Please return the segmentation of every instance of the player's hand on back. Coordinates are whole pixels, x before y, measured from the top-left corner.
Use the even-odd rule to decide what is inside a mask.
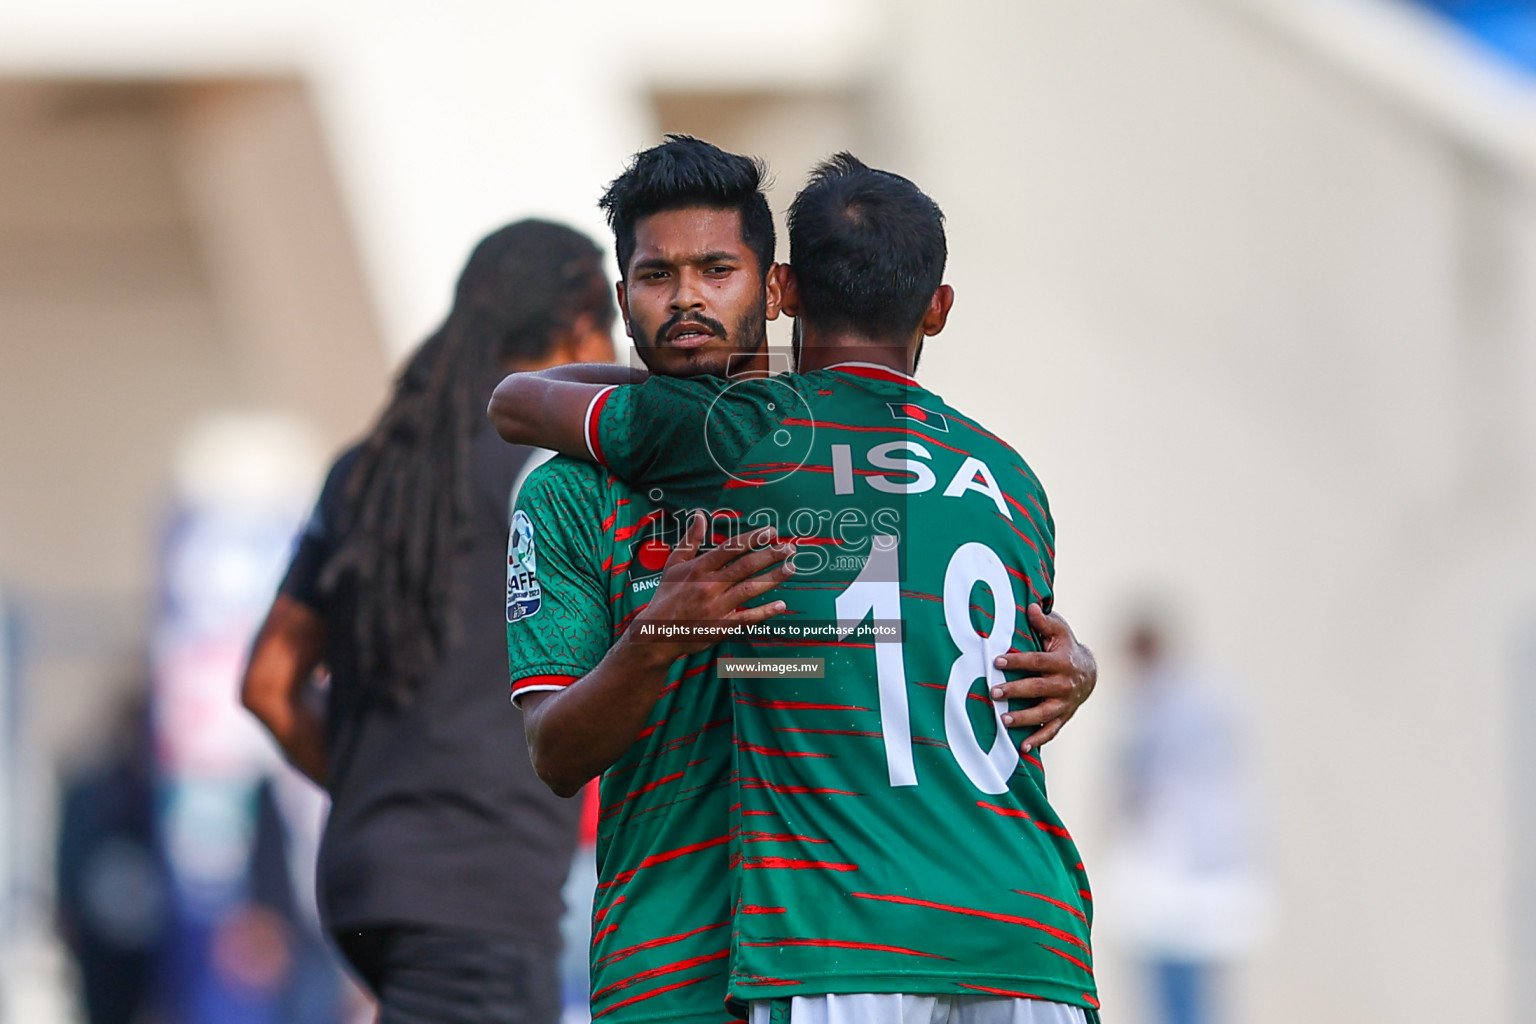
[[[780,543],[773,527],[765,527],[700,553],[708,525],[705,515],[695,512],[682,541],[673,550],[666,563],[654,597],[628,627],[632,638],[660,644],[678,657],[702,651],[728,638],[729,627],[762,622],[786,611],[782,600],[744,608],[746,603],[770,591],[793,574],[788,560],[795,552],[793,542]],[[661,628],[669,624],[688,624],[688,634],[666,638]]]
[[[1025,754],[1053,739],[1093,692],[1097,677],[1097,665],[1092,651],[1078,642],[1066,620],[1054,611],[1047,615],[1036,602],[1027,607],[1027,618],[1043,649],[1037,652],[1012,652],[998,657],[996,665],[1006,670],[1030,673],[1026,677],[1008,681],[992,689],[994,699],[1033,700],[1038,702],[1029,708],[1005,714],[1003,720],[1009,727],[1037,726],[1036,730],[1020,745]]]

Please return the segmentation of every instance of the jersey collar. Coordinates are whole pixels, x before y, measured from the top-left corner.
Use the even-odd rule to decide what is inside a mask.
[[[917,387],[921,386],[914,377],[877,364],[854,361],[848,361],[825,367],[826,370],[844,372],[856,376]]]

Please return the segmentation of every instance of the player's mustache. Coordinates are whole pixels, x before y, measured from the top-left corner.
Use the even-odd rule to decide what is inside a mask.
[[[655,332],[653,343],[654,347],[660,347],[666,343],[667,336],[672,329],[683,323],[698,324],[708,329],[717,337],[723,339],[727,338],[728,334],[724,326],[721,322],[700,314],[695,313],[679,312],[671,317]]]

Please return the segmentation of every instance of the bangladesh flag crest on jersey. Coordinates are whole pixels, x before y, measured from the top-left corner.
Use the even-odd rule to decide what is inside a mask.
[[[920,424],[926,429],[946,433],[950,432],[947,419],[943,413],[913,403],[899,402],[893,402],[886,404],[894,420]]]

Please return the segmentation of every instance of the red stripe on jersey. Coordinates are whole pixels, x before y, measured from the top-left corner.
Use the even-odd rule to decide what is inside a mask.
[[[678,689],[683,681],[715,666],[715,658],[707,662],[685,672],[677,679],[663,687],[658,693],[659,696]],[[698,735],[696,733],[692,733],[690,737]]]
[[[844,863],[777,857],[755,857],[745,859],[742,865],[743,869],[827,870],[843,872],[858,870],[857,865]]]
[[[864,737],[872,737],[879,738],[884,736],[882,732],[874,731],[818,729],[775,727],[773,731],[781,732]]]
[[[1043,762],[1038,758],[1031,754],[1024,754],[1020,756],[1028,763],[1043,771]]]
[[[731,724],[732,719],[726,718],[707,723],[701,729],[677,738],[655,751],[648,752],[643,759],[647,759],[671,752],[694,741],[705,732],[718,727]]]
[[[767,907],[749,904],[738,908],[737,913],[744,914],[778,914],[787,913],[787,908],[783,907]]]
[[[1085,889],[1078,891],[1079,896],[1085,900],[1092,901],[1093,898],[1090,891]]]
[[[1041,894],[1016,889],[1012,892],[1042,900],[1063,909],[1086,922],[1088,918],[1082,911],[1066,903]]]
[[[1065,952],[1043,943],[1036,943],[1037,946],[1066,960],[1077,966],[1092,976],[1094,973],[1093,969],[1086,963],[1079,959]]]
[[[661,510],[657,510],[648,514],[629,526],[617,530],[613,538],[615,542],[622,542],[632,538],[635,534],[648,525],[659,520],[663,514]]]
[[[716,928],[726,927],[730,922],[719,922],[688,931],[658,938],[624,948],[608,954],[596,961],[598,966],[606,966],[640,952],[677,942]]]
[[[742,942],[741,946],[756,947],[803,946],[854,949],[889,952],[913,956],[946,960],[953,959],[939,955],[891,945],[827,939],[778,939],[764,942]]]
[[[737,469],[744,473],[748,470],[787,472],[812,472],[829,474],[834,472],[833,466],[806,463],[802,464],[782,462],[780,463],[754,463],[741,466]],[[851,471],[857,476],[883,476],[892,471],[881,469],[863,469],[854,467]]]
[[[836,710],[871,711],[872,709],[848,705],[826,704],[781,700],[768,700],[758,699],[743,695],[738,695],[735,702],[755,707],[778,710]]]
[[[591,941],[595,943],[617,930],[619,924],[615,923],[603,928],[594,934]]]
[[[873,365],[859,365],[851,363],[844,363],[826,367],[828,371],[841,373],[853,376],[916,387],[922,386],[913,377],[897,371]]]
[[[577,676],[558,674],[549,674],[523,677],[513,682],[512,687],[512,694],[516,694],[530,687],[537,686],[568,686],[576,680]]]
[[[1029,918],[974,909],[895,895],[882,895],[862,893],[851,893],[854,897],[921,907],[1015,924],[1037,929],[1059,940],[1088,951],[1087,944],[1069,933]]]
[[[615,636],[621,635],[637,614],[642,610],[644,606],[633,610],[622,618],[620,622],[615,627]]]
[[[936,440],[928,435],[913,429],[894,426],[859,426],[821,421],[816,421],[790,418],[783,421],[783,425],[807,426],[856,432],[902,433],[915,436],[963,456],[970,457],[971,453]]]
[[[599,465],[607,466],[602,450],[600,440],[600,423],[603,410],[614,389],[610,387],[599,394],[589,412],[586,426],[588,445]]]
[[[1002,492],[1004,499],[1011,505],[1018,510],[1043,538],[1043,532],[1040,527],[1033,514],[1021,503],[1005,492]],[[1047,542],[1046,547],[1049,552],[1050,546]],[[1055,552],[1051,552],[1053,558]]]
[[[715,975],[711,974],[665,986],[615,1003],[604,1009],[592,1015],[592,1019],[596,1020],[616,1010],[669,992],[705,981],[714,979]]]
[[[983,801],[977,801],[976,805],[1004,816],[1023,818],[1029,820],[1034,820],[1030,814],[1021,809],[1000,807]]]
[[[980,701],[984,703],[991,703],[991,698],[985,695],[972,693],[967,695],[969,699]],[[913,681],[917,685],[927,688],[931,688],[941,690],[948,690],[947,686],[943,684],[933,684]]]
[[[1033,819],[1028,813],[1018,809],[1002,808],[979,800],[976,805],[1006,816],[1020,817],[1030,820],[1038,828],[1050,834],[1071,840],[1071,834],[1063,827]]]
[[[1088,993],[1085,992],[1080,995],[1092,1008],[1096,1009],[1100,1008],[1100,1003],[1095,997]]]
[[[591,999],[596,1000],[610,993],[627,988],[636,983],[668,974],[691,969],[702,964],[725,958],[729,955],[729,949],[723,949],[716,952],[693,957],[647,970],[625,979],[608,985],[591,993]]]
[[[675,799],[632,809],[625,817],[613,824],[617,827],[646,815],[650,815],[680,804],[685,804],[708,792],[723,788],[728,784],[729,780],[719,779],[702,786],[697,786],[682,790]]]
[[[1039,514],[1040,518],[1039,522],[1049,521],[1049,517],[1034,494],[1030,493],[1025,495]],[[1021,467],[1015,466],[1016,471],[1034,486],[1038,486],[1038,481],[1034,479]],[[1048,541],[1045,545],[1047,553],[1054,559],[1054,551]]]
[[[741,833],[743,842],[800,842],[816,844],[822,844],[831,842],[831,840],[786,833],[771,833],[751,831]]]
[[[653,734],[658,728],[669,720],[664,718],[648,726],[637,734],[637,738],[646,738]]]
[[[1012,447],[1006,441],[986,430],[979,425],[954,412],[947,413],[949,418],[998,443],[1003,445],[1012,451]]]
[[[728,843],[731,837],[727,834],[702,842],[691,844],[662,853],[649,856],[634,868],[616,875],[614,879],[600,884],[598,888],[606,888],[626,883],[633,879],[638,872],[646,868],[658,865],[699,851]]]
[[[960,988],[970,989],[1009,997],[1041,1000],[1040,996],[1020,991],[961,983],[956,983]]]
[[[1010,521],[1004,518],[1010,529],[1032,549],[1035,551],[1038,557],[1039,552],[1039,546],[1027,535],[1020,530]],[[1022,577],[1028,583],[1028,577]]]
[[[737,749],[768,756],[827,758],[833,756],[828,754],[805,752],[796,752],[760,746],[737,739],[736,743]]]
[[[626,794],[622,799],[602,809],[602,817],[608,817],[629,802],[645,794],[684,777],[685,772],[677,772],[670,775],[660,778]],[[644,736],[664,722],[664,719],[638,735]]]
[[[752,778],[737,779],[737,784],[744,789],[765,789],[771,792],[783,794],[840,795],[860,796],[860,793],[827,788],[820,788],[804,786],[794,786],[772,783],[762,779]]]
[[[620,895],[613,903],[599,911],[594,916],[594,922],[600,923],[607,915],[621,904],[627,901],[627,896]]]
[[[745,986],[766,985],[770,986],[799,985],[798,981],[754,975],[738,975],[735,979],[735,984]]]

